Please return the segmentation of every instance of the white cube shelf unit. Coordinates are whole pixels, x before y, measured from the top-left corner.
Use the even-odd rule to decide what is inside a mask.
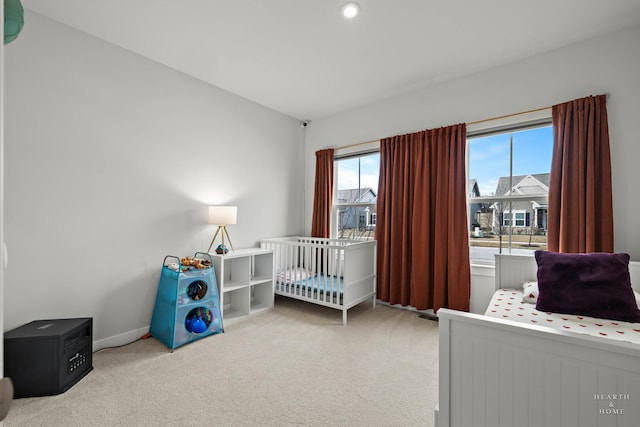
[[[268,250],[257,248],[251,248],[232,251],[224,255],[218,254],[212,254],[215,272],[219,288],[220,307],[222,308],[222,317],[224,326],[237,319],[274,308],[274,263],[273,250]]]

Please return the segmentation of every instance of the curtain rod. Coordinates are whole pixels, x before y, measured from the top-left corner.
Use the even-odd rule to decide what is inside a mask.
[[[552,106],[547,106],[526,111],[485,119],[469,122],[465,125],[472,125],[479,124],[496,120],[503,119],[536,112],[547,110],[552,108]],[[380,139],[362,142],[344,146],[340,147],[336,147],[333,149],[338,150],[352,148],[362,145],[378,142],[384,138],[380,138]],[[607,99],[611,96],[609,93],[604,93]]]
[[[481,120],[474,121],[466,123],[468,125],[473,125],[491,121],[501,119],[513,117],[517,116],[531,113],[546,110],[553,107],[549,106],[548,107],[544,107],[530,110],[522,112],[505,115]],[[379,138],[381,139],[367,141],[348,145],[334,148],[335,150],[339,150],[352,148],[376,142],[378,142],[383,138]]]
[[[543,107],[522,112],[516,113],[485,119],[469,122],[465,124],[469,125],[473,125],[487,122],[502,119],[528,114],[541,111],[547,110],[552,108],[552,106],[546,106],[548,107]]]
[[[373,143],[378,142],[381,140],[379,139],[375,140],[374,140],[357,143],[352,144],[344,146],[333,148],[336,150],[340,150],[344,149],[353,148],[359,146]]]

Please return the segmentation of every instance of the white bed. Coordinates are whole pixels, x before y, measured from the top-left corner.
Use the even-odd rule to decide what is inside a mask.
[[[557,329],[529,322],[524,323],[513,320],[508,311],[494,317],[443,309],[438,310],[439,323],[439,404],[435,412],[435,426],[563,426],[640,426],[640,345],[607,336],[594,336],[562,328]],[[521,289],[524,281],[536,279],[537,266],[534,257],[499,255],[496,259],[496,290],[508,288]],[[638,291],[640,287],[640,263],[631,261],[629,268],[634,289]],[[541,323],[548,323],[546,316]]]
[[[342,323],[346,326],[348,309],[370,298],[374,307],[376,296],[376,241],[357,241],[304,237],[282,237],[261,240],[260,246],[274,251],[275,274],[274,283],[274,293],[341,310],[343,314]]]

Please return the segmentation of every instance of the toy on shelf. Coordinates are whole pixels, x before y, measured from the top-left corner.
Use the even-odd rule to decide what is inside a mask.
[[[219,302],[218,289],[211,254],[197,252],[194,257],[178,258],[174,256],[166,256],[163,263],[150,329],[150,334],[171,349],[204,337],[210,335],[223,332],[223,328]]]
[[[229,250],[225,245],[221,244],[217,246],[217,247],[215,250],[216,254],[226,254],[230,251]]]

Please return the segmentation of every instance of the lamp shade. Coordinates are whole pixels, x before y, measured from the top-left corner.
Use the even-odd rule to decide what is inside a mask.
[[[210,206],[209,211],[208,224],[226,225],[237,224],[237,206]]]

